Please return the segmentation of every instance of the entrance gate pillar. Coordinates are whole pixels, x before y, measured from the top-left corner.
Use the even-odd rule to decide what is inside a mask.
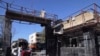
[[[11,56],[11,52],[10,54],[11,50],[10,48],[11,46],[12,32],[11,34],[12,23],[10,19],[5,17],[4,19],[5,19],[4,27],[3,38],[3,43],[4,45],[3,46],[5,55],[7,56]]]
[[[96,36],[94,32],[91,30],[89,31],[83,32],[84,45],[85,49],[85,56],[97,56],[96,53],[96,48],[95,45],[96,47],[95,40],[95,36]]]
[[[46,35],[45,33],[46,41],[46,54],[50,56],[56,56],[56,47],[57,43],[56,42],[57,40],[53,33],[53,28],[52,28],[50,23],[45,26],[45,31]]]

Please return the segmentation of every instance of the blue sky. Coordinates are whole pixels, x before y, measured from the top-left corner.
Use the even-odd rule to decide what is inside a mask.
[[[54,14],[57,14],[59,19],[62,19],[75,12],[81,9],[82,8],[83,8],[93,3],[98,3],[96,4],[100,5],[100,0],[4,0],[4,1],[15,4],[29,8],[37,10],[40,10],[45,9],[46,12]],[[28,40],[29,33],[30,34],[31,34],[35,32],[39,32],[42,31],[43,27],[42,29],[41,26],[38,24],[34,24],[30,25],[26,24],[21,24],[13,22],[12,26],[12,30],[16,32],[14,32],[13,40],[15,40],[19,38],[24,38]],[[3,14],[4,16],[4,11],[1,10],[4,10],[0,8],[0,14],[2,15]]]

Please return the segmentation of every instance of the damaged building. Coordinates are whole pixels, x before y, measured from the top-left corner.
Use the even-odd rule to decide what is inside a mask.
[[[60,30],[63,28],[63,34],[59,34],[59,32],[57,37],[58,39],[58,48],[57,46],[58,50],[58,56],[99,56],[100,54],[100,7],[99,7],[95,4],[93,4],[94,8],[92,10],[91,8],[87,10],[82,10],[75,14],[68,17],[66,21],[60,23],[59,27],[58,25],[59,28],[60,25],[63,25]],[[54,29],[57,29],[57,26],[56,28]],[[98,11],[97,9],[98,7]]]

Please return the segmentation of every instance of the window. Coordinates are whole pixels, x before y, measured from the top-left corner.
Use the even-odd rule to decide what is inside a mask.
[[[42,35],[40,34],[36,34],[37,37],[40,37]]]
[[[77,38],[72,38],[71,43],[72,47],[76,46],[75,47],[78,45],[77,44]]]
[[[69,23],[69,20],[66,21]]]
[[[40,34],[36,34],[37,38],[39,35]]]

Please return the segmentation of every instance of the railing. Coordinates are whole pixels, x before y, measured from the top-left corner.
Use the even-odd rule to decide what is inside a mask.
[[[100,6],[94,3],[90,5],[79,10],[74,13],[73,13],[68,16],[62,19],[68,20],[73,17],[76,16],[77,16],[85,12],[85,11],[94,12],[92,13],[97,13],[98,14],[99,13],[100,15]]]
[[[0,7],[5,9],[14,11],[25,14],[34,16],[39,17],[40,17],[41,13],[41,11],[36,10],[27,8],[25,7],[19,6],[14,4],[8,3],[4,1],[0,0]],[[55,21],[53,20],[57,20],[58,16],[54,14],[47,13],[43,13],[45,14],[44,17],[44,18],[49,19]]]
[[[65,22],[63,23],[64,25],[64,29],[70,28],[78,25],[82,25],[80,24],[84,25],[84,23],[90,23],[94,22],[95,23],[100,22],[100,17],[99,19],[100,15],[100,6],[98,6],[98,5],[94,3],[95,4],[92,4],[74,13],[70,15],[65,18],[64,19]]]

